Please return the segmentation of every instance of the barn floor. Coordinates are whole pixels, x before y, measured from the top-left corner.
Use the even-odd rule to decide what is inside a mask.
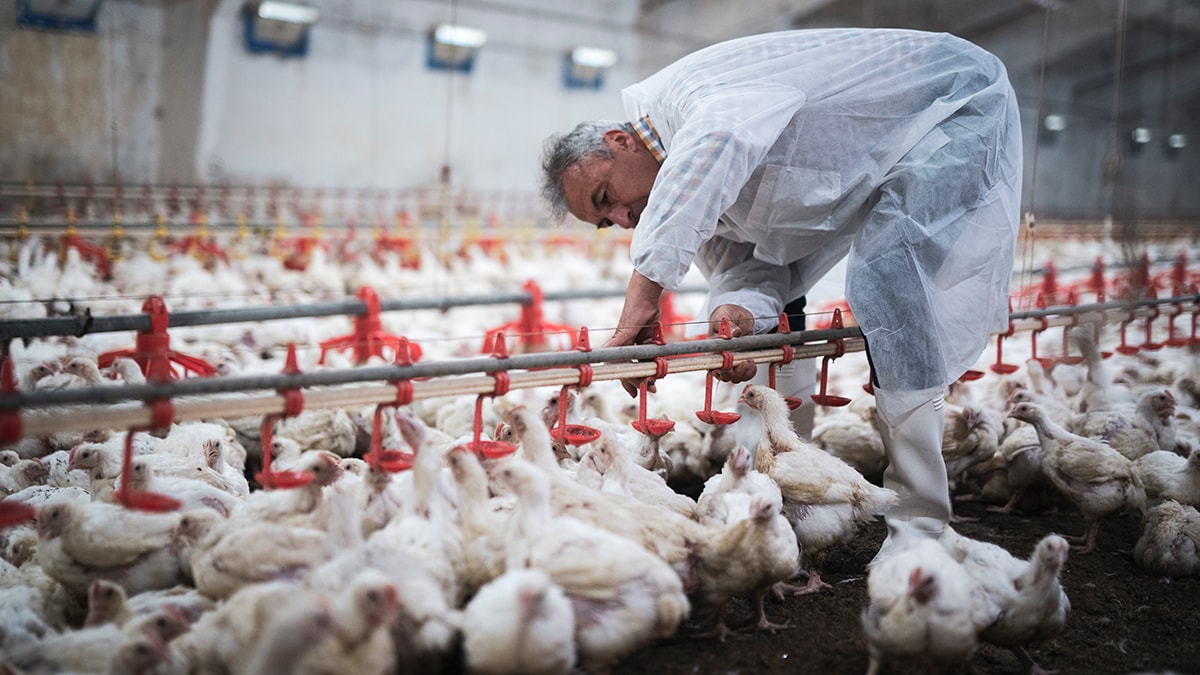
[[[1031,654],[1046,671],[1068,673],[1200,672],[1200,579],[1191,578],[1163,581],[1136,568],[1130,553],[1140,531],[1139,518],[1125,514],[1102,522],[1095,553],[1070,557],[1061,576],[1072,607],[1065,630],[1057,639],[1032,647]],[[788,620],[794,627],[777,633],[736,633],[723,642],[683,637],[691,626],[686,624],[676,637],[630,655],[614,672],[619,675],[706,673],[809,673],[861,675],[867,671],[868,657],[858,615],[866,604],[865,565],[874,555],[886,532],[881,520],[867,528],[854,541],[830,554],[822,577],[835,587],[820,594],[767,602],[768,617],[775,621]],[[1067,503],[1060,504],[1057,513],[1030,515],[989,513],[979,503],[957,503],[957,515],[981,518],[978,522],[959,522],[955,527],[964,535],[998,544],[1025,558],[1039,538],[1050,532],[1077,534],[1082,532],[1082,517]],[[1009,651],[984,646],[971,663],[980,672],[1003,674],[1023,672],[1019,662]],[[752,622],[753,608],[748,601],[734,600],[727,615],[731,626]],[[892,666],[883,672],[905,675],[926,671]]]

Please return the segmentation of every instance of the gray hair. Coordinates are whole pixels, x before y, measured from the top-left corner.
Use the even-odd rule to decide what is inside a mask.
[[[563,134],[553,134],[544,142],[542,160],[541,194],[550,211],[551,218],[555,221],[563,221],[569,213],[562,184],[563,174],[572,166],[581,161],[592,158],[612,159],[613,154],[604,140],[604,134],[611,130],[622,130],[632,135],[634,131],[631,123],[605,120],[582,121],[570,132]]]

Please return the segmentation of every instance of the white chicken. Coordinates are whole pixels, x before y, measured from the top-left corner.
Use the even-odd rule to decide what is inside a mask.
[[[966,472],[976,465],[991,458],[998,448],[1003,427],[1003,419],[986,409],[971,405],[959,407],[947,406],[944,422],[942,453],[949,481],[952,489]]]
[[[182,515],[176,513],[168,514],[147,513],[109,504],[94,502],[84,504],[70,499],[57,499],[46,504],[39,511],[37,526],[39,540],[37,559],[48,575],[62,583],[67,589],[82,596],[95,578],[107,578],[121,584],[129,594],[174,586],[184,580],[180,561],[181,545],[178,536]]]
[[[267,581],[300,579],[312,568],[332,558],[338,551],[361,540],[361,528],[354,502],[355,496],[349,491],[332,490],[323,505],[328,518],[318,523],[299,521],[294,524],[286,520],[251,519],[240,511],[235,512],[235,516],[220,522],[196,543],[190,554],[192,578],[200,591],[213,598],[226,598],[246,586]]]
[[[849,464],[871,481],[877,483],[881,482],[883,473],[887,463],[882,438],[874,423],[875,409],[870,397],[863,396],[853,400],[847,408],[835,408],[818,417],[812,433],[812,442],[818,446]]]
[[[592,445],[591,452],[596,462],[596,467],[603,476],[600,491],[627,495],[647,503],[665,508],[688,518],[694,517],[696,504],[691,498],[677,492],[669,486],[661,475],[636,463],[633,457],[622,448],[613,436],[603,434]]]
[[[463,648],[467,670],[482,675],[568,675],[576,662],[575,616],[572,604],[560,587],[553,583],[545,573],[536,569],[521,569],[507,572],[485,584],[466,606],[463,619]]]
[[[1127,458],[1133,460],[1156,450],[1173,451],[1175,444],[1175,434],[1170,422],[1174,415],[1176,406],[1173,395],[1166,388],[1146,392],[1137,398],[1136,406],[1120,405],[1086,413],[1075,418],[1067,425],[1067,429],[1079,435],[1104,441]]]
[[[575,635],[581,666],[590,673],[604,672],[622,657],[653,640],[671,635],[690,610],[680,579],[668,564],[631,541],[572,518],[553,516],[550,509],[550,481],[541,470],[520,458],[512,458],[496,469],[497,477],[517,495],[518,501],[510,527],[506,568],[510,571],[528,568],[540,570],[564,590],[574,609],[576,629]]]
[[[1195,507],[1179,503],[1168,499],[1147,509],[1143,516],[1142,531],[1134,549],[1134,558],[1140,565],[1154,573],[1169,577],[1193,576],[1200,575],[1200,514]]]
[[[1087,368],[1087,377],[1076,397],[1075,409],[1083,413],[1109,409],[1118,403],[1130,400],[1128,389],[1114,383],[1104,366],[1101,353],[1096,343],[1093,325],[1081,325],[1071,329],[1069,335],[1070,342],[1079,350],[1083,357]]]
[[[441,586],[448,604],[455,607],[461,606],[466,592],[462,582],[464,573],[463,535],[455,518],[454,507],[440,487],[445,449],[437,445],[412,418],[397,418],[402,432],[415,450],[412,472],[412,492],[403,509],[391,522],[373,534],[371,538],[384,538],[405,551],[433,574]]]
[[[196,479],[177,476],[159,476],[150,461],[145,457],[138,457],[131,462],[128,489],[166,494],[180,501],[182,510],[201,508],[211,509],[224,516],[228,516],[240,502],[234,493],[214,487],[211,483]]]
[[[360,545],[346,548],[325,563],[311,569],[304,579],[306,587],[319,591],[336,592],[344,586],[345,580],[365,570],[373,570],[384,575],[397,591],[398,614],[389,627],[398,672],[425,672],[434,669],[450,648],[458,633],[459,616],[457,610],[446,602],[444,591],[434,575],[409,554],[400,543],[394,541],[380,529]]]
[[[793,590],[798,593],[811,593],[829,586],[820,580],[820,567],[829,548],[852,538],[861,525],[886,512],[897,500],[896,492],[872,484],[848,464],[800,438],[793,429],[783,397],[775,390],[759,385],[747,385],[740,399],[761,416],[763,429],[755,457],[756,469],[774,479],[783,494],[783,513],[793,525],[800,545],[803,570],[808,576],[807,585]]]
[[[886,659],[912,661],[926,667],[941,667],[963,664],[971,658],[978,647],[979,633],[994,621],[996,613],[977,581],[935,540],[919,539],[871,567],[867,580],[869,603],[861,617],[870,656],[868,675],[878,675]]]
[[[1196,449],[1186,459],[1172,452],[1160,451],[1152,452],[1137,459],[1134,464],[1144,486],[1147,498],[1152,503],[1169,500],[1193,506],[1200,506],[1200,449]]]
[[[294,672],[315,675],[326,673],[361,673],[365,675],[387,675],[395,672],[396,660],[391,637],[391,625],[398,612],[398,600],[396,587],[390,583],[387,576],[378,570],[366,569],[354,574],[333,597],[330,604],[330,612],[334,627],[333,632],[305,657]]]
[[[1145,503],[1146,495],[1133,463],[1105,443],[1073,434],[1049,419],[1037,403],[1023,402],[1010,409],[1009,416],[1032,424],[1037,431],[1042,449],[1042,460],[1045,474],[1058,490],[1080,509],[1088,526],[1084,536],[1073,538],[1085,542],[1080,551],[1084,555],[1094,550],[1100,518],[1124,508],[1139,509]]]
[[[293,439],[306,451],[317,450],[331,452],[341,457],[353,456],[356,447],[358,431],[350,414],[343,409],[313,409],[303,411],[300,415],[284,418],[277,422],[274,432],[276,436]]]
[[[670,564],[689,589],[694,582],[694,570],[700,550],[711,534],[709,529],[694,520],[621,494],[606,493],[586,487],[571,479],[559,468],[552,451],[548,431],[535,413],[522,405],[505,413],[505,417],[520,442],[520,448],[549,478],[551,486],[550,495],[552,512],[556,515],[569,516],[636,542]],[[497,490],[509,490],[503,483],[494,480]]]
[[[753,468],[751,452],[744,447],[739,446],[728,457],[720,473],[714,475],[707,480],[697,501],[696,516],[698,521],[708,526],[720,526],[750,517],[750,503],[754,497],[760,496],[779,503],[782,509],[782,494],[777,484],[769,477]]]
[[[456,447],[446,454],[446,460],[459,492],[458,524],[462,532],[464,560],[464,572],[462,580],[466,596],[470,597],[482,586],[502,574],[505,568],[506,538],[510,513],[509,509],[497,510],[490,501],[488,487],[488,478],[482,465],[474,454],[462,447]]]
[[[698,587],[690,593],[699,609],[716,608],[714,633],[723,642],[728,631],[724,618],[726,603],[734,595],[751,592],[755,599],[757,619],[755,626],[760,630],[776,631],[789,625],[772,623],[765,616],[764,599],[768,591],[777,584],[795,577],[799,570],[800,551],[794,529],[780,511],[783,501],[771,495],[757,494],[750,499],[747,517],[730,522],[714,533],[706,547],[712,547],[697,569]]]
[[[1043,672],[1025,650],[1025,645],[1053,638],[1062,632],[1071,604],[1061,586],[1059,577],[1069,549],[1068,542],[1056,535],[1049,535],[1040,540],[1028,562],[1017,559],[1000,546],[964,537],[947,526],[941,541],[953,558],[962,564],[984,591],[996,614],[995,620],[985,627],[980,634],[981,639],[1012,650],[1030,672]]]
[[[289,582],[272,582],[251,586],[232,596],[217,609],[203,616],[188,633],[177,640],[175,646],[194,672],[224,672],[248,675],[295,672],[306,657],[326,641],[335,629],[330,603],[324,596]]]

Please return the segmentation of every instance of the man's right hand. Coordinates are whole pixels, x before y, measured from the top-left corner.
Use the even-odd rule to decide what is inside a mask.
[[[709,318],[708,338],[718,337],[722,320],[729,320],[731,337],[738,337],[753,334],[754,324],[753,314],[739,305],[725,304],[714,309]],[[733,383],[743,382],[753,378],[757,371],[757,365],[752,362],[741,362],[728,369],[722,369],[714,371],[713,375],[717,380]]]

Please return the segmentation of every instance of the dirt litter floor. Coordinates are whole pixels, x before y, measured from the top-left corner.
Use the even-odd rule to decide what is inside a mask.
[[[1030,654],[1046,671],[1089,674],[1159,672],[1200,673],[1200,579],[1190,578],[1165,581],[1138,568],[1130,555],[1141,529],[1137,515],[1121,515],[1102,521],[1096,552],[1069,557],[1061,577],[1072,607],[1064,632],[1053,640],[1030,647]],[[641,650],[625,659],[613,672],[617,675],[813,673],[863,675],[869,661],[859,616],[867,601],[865,567],[877,550],[886,532],[881,520],[864,529],[854,541],[829,553],[822,577],[835,588],[811,595],[767,602],[767,616],[775,622],[789,621],[793,627],[776,633],[742,632],[731,634],[724,643],[711,638],[686,638],[687,631],[699,632],[704,627],[686,623],[675,637]],[[1083,519],[1071,505],[1062,501],[1054,514],[1002,514],[987,512],[979,503],[956,503],[956,515],[980,519],[954,524],[966,536],[998,544],[1024,559],[1041,537],[1052,532],[1075,535],[1083,532]],[[1023,672],[1019,660],[1008,651],[984,645],[970,663],[977,672],[1004,674]],[[753,623],[751,602],[735,598],[726,614],[730,627]],[[883,672],[908,675],[926,671],[890,665]]]

